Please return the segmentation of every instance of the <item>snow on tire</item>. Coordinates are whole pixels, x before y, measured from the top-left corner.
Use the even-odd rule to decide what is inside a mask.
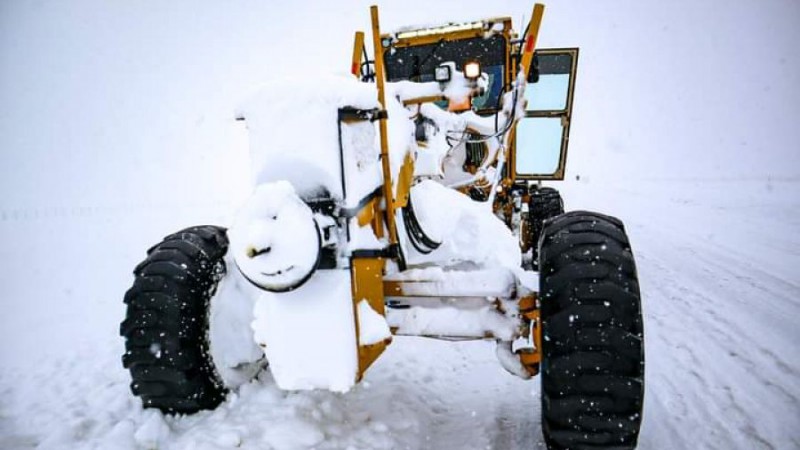
[[[635,449],[641,423],[644,388],[644,362],[643,329],[638,281],[634,259],[622,222],[615,218],[591,212],[578,211],[565,214],[547,224],[540,242],[540,290],[543,327],[542,396],[542,430],[549,449],[596,448]]]
[[[166,413],[191,413],[203,409],[212,409],[225,399],[226,390],[211,360],[208,340],[209,302],[226,269],[223,259],[229,245],[224,229],[213,226],[198,226],[186,229],[171,235],[149,250],[147,258],[134,269],[134,285],[126,292],[124,301],[127,305],[126,319],[121,323],[120,332],[125,339],[126,351],[122,358],[124,367],[130,370],[132,378],[131,388],[134,394],[142,398],[143,406],[157,408]]]

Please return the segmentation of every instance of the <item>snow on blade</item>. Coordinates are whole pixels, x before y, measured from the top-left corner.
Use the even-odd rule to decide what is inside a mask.
[[[341,270],[318,271],[307,283],[293,291],[279,294],[264,292],[256,303],[253,326],[256,340],[263,348],[277,385],[286,390],[326,389],[338,392],[346,392],[354,385],[357,369],[357,356],[355,329],[349,272]]]
[[[391,332],[387,323],[386,319],[374,310],[366,299],[362,299],[357,305],[357,311],[359,324],[359,341],[360,345],[372,345],[383,341],[391,336]]]

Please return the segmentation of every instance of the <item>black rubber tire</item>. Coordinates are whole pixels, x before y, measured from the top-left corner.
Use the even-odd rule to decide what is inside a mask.
[[[530,234],[530,241],[532,244],[532,251],[531,260],[533,269],[538,271],[538,248],[537,244],[541,236],[546,221],[564,213],[564,207],[563,200],[559,192],[555,189],[551,187],[538,187],[530,192],[529,209],[528,217]]]
[[[226,229],[214,226],[195,226],[165,237],[162,242],[148,250],[148,257],[134,269],[134,285],[126,292],[124,301],[127,305],[126,319],[121,323],[120,333],[125,339],[126,352],[122,358],[123,366],[130,370],[132,378],[131,388],[134,395],[141,397],[145,408],[157,408],[166,413],[191,413],[204,409],[212,409],[223,401],[227,392],[211,360],[208,341],[209,302],[226,270],[223,258],[228,248]]]
[[[577,211],[562,215],[547,224],[540,241],[540,287],[543,340],[542,377],[542,429],[548,448],[552,450],[575,449],[635,449],[641,424],[644,393],[644,361],[643,328],[639,286],[633,254],[622,222],[615,218],[591,212]]]

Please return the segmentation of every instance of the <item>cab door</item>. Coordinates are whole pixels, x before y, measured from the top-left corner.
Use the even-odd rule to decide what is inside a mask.
[[[527,180],[562,180],[564,177],[573,102],[573,96],[578,55],[578,48],[567,48],[563,49],[540,49],[535,52],[525,91],[527,103],[525,116],[517,125],[515,135],[515,150],[512,163],[516,179]]]

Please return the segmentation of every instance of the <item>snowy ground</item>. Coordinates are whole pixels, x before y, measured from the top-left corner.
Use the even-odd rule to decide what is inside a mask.
[[[130,272],[148,247],[173,230],[199,223],[228,223],[248,171],[231,112],[250,87],[275,71],[348,70],[352,29],[367,27],[367,1],[277,7],[247,0],[224,3],[144,0],[137,2],[18,0],[0,4],[0,270],[0,448],[159,448],[512,449],[541,447],[538,380],[523,381],[506,374],[497,362],[491,342],[453,344],[399,337],[356,388],[348,394],[279,392],[267,374],[213,412],[167,420],[154,411],[143,411],[129,391],[117,327],[124,313],[121,296],[133,280]],[[800,7],[795,1],[625,1],[580,3],[548,1],[542,44],[582,47],[567,183],[562,185],[568,209],[594,209],[619,216],[627,223],[639,267],[644,303],[648,379],[641,449],[800,449],[800,249],[800,126],[800,91],[797,87]],[[454,5],[409,0],[385,5],[381,11],[389,26],[508,14],[517,22],[531,11],[527,2],[473,0]],[[330,35],[307,38],[322,29]]]
[[[540,447],[538,381],[521,381],[500,369],[490,342],[450,343],[399,337],[359,386],[349,394],[313,393],[282,393],[267,374],[215,411],[178,419],[165,419],[158,413],[142,410],[128,390],[128,374],[120,366],[121,340],[115,334],[123,309],[117,301],[129,280],[126,274],[139,255],[126,255],[120,246],[88,248],[95,238],[144,240],[126,236],[130,215],[98,211],[79,217],[8,219],[2,222],[2,235],[14,235],[24,229],[41,233],[37,242],[3,248],[2,260],[18,260],[25,252],[44,255],[55,246],[71,254],[69,275],[34,284],[6,283],[6,296],[27,299],[31,307],[18,309],[2,330],[4,362],[0,380],[0,448],[236,448],[382,448],[515,449]],[[795,268],[800,264],[800,239],[792,232],[800,227],[800,181],[756,181],[745,182],[675,181],[637,183],[635,187],[593,182],[572,183],[565,188],[568,209],[591,208],[616,213],[628,223],[640,269],[646,321],[647,385],[644,426],[640,448],[767,449],[800,448],[800,355],[796,346],[800,332],[794,320],[800,316],[800,281]],[[65,272],[63,268],[42,264],[40,275]]]
[[[800,314],[800,275],[797,270],[800,259],[800,242],[795,231],[800,227],[800,183],[796,180],[784,182],[754,181],[639,183],[625,187],[612,187],[613,197],[586,197],[575,192],[571,207],[599,206],[626,219],[639,265],[646,323],[647,384],[642,448],[716,448],[769,449],[800,448],[800,353],[797,347],[800,331],[796,321]],[[600,190],[606,186],[587,184],[579,187]]]

